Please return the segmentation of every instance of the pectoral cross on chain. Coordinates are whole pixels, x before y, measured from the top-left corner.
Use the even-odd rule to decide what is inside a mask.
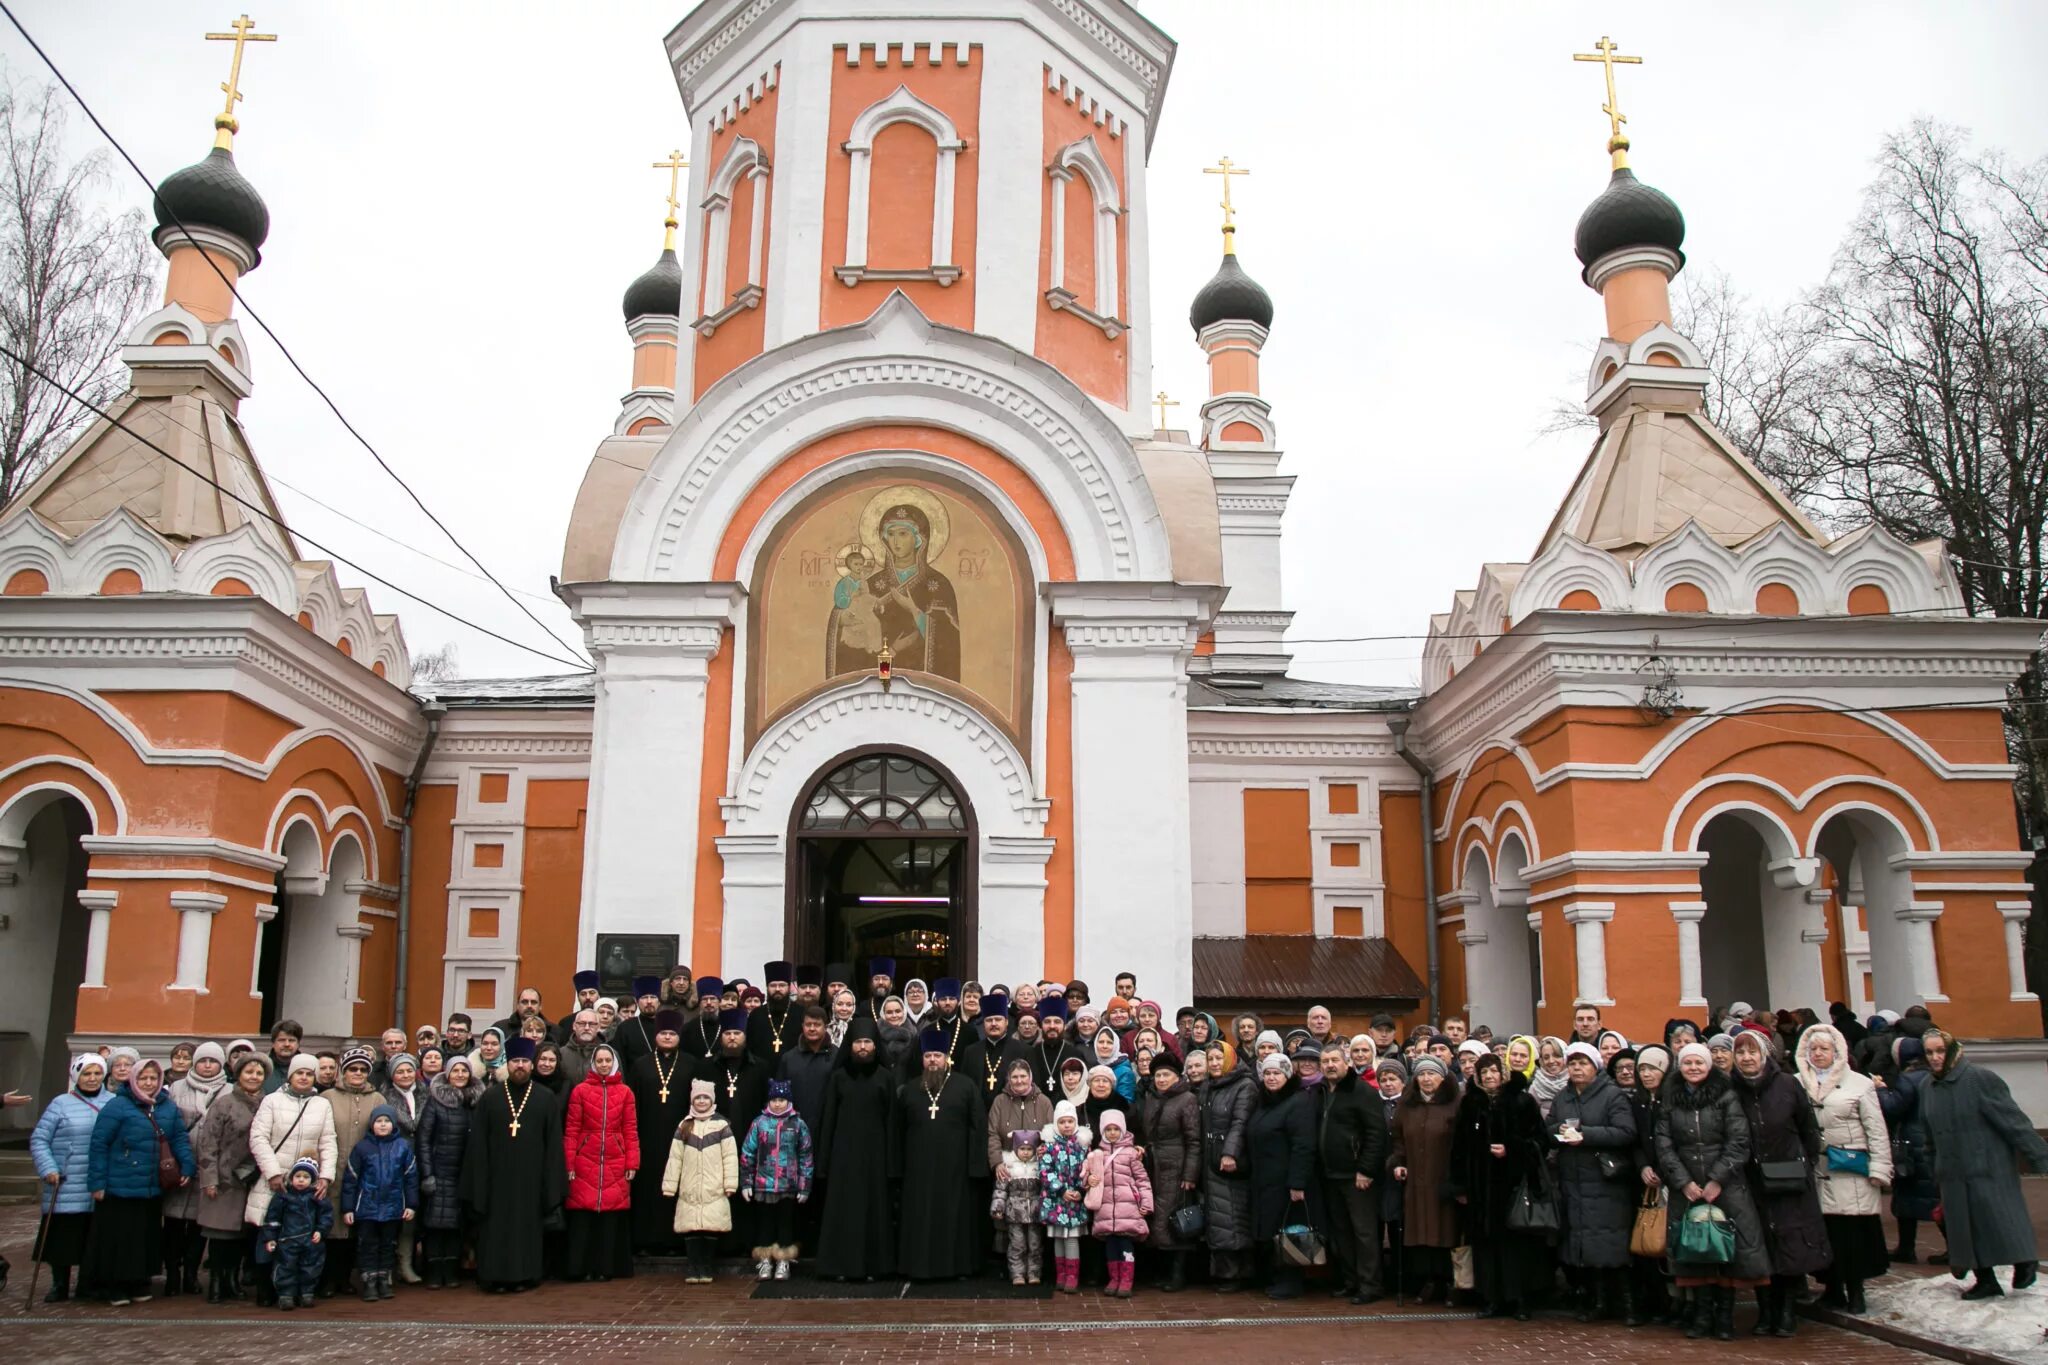
[[[520,1122],[516,1117],[509,1123],[509,1132],[511,1136],[517,1137],[520,1129]]]
[[[660,1101],[665,1105],[670,1098],[670,1090],[665,1084],[658,1091]]]
[[[939,1105],[937,1099],[933,1098],[930,1103],[928,1109],[929,1117],[934,1120],[938,1117]]]

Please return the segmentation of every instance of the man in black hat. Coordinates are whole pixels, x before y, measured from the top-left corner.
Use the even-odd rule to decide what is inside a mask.
[[[879,1028],[882,1024],[881,1005],[894,990],[894,979],[897,968],[895,959],[886,957],[871,957],[868,962],[868,994],[861,1010]]]
[[[670,1141],[689,1109],[690,1081],[696,1077],[695,1060],[680,1047],[683,1019],[675,1009],[661,1009],[654,1018],[654,1051],[630,1064],[625,1078],[634,1098],[637,1135],[644,1169],[652,1177],[655,1160],[666,1161]],[[633,1246],[639,1254],[671,1254],[676,1248],[677,1237],[673,1230],[675,1199],[662,1196],[660,1178],[635,1178],[631,1187]]]
[[[694,1007],[695,999],[693,992],[693,974],[688,963],[680,963],[672,969],[664,986],[662,1002],[663,1007],[685,1014]]]
[[[920,1040],[921,1067],[916,1080],[899,1088],[894,1109],[896,1140],[892,1145],[890,1176],[901,1181],[901,1222],[896,1270],[912,1279],[961,1278],[976,1272],[986,1237],[977,1235],[977,1201],[971,1181],[986,1171],[984,1108],[971,1081],[952,1072],[947,1059],[948,1040],[936,1029],[927,1029]]]
[[[712,1080],[716,1088],[715,1102],[720,1113],[734,1130],[736,1140],[741,1140],[754,1120],[765,1107],[768,1069],[753,1060],[747,1048],[748,1011],[736,1007],[722,1011],[719,1023],[720,1029],[719,1053],[709,1064],[700,1064],[697,1074]]]
[[[694,984],[697,1007],[686,1019],[682,1032],[682,1048],[700,1063],[710,1062],[718,1053],[724,982],[716,976],[699,977]]]
[[[573,975],[575,1003],[571,1010],[556,1023],[553,1033],[554,1040],[564,1045],[572,1039],[574,1022],[577,1014],[585,1010],[595,1010],[601,991],[601,976],[596,970],[580,970]]]
[[[477,1217],[476,1268],[479,1287],[494,1293],[520,1292],[537,1284],[544,1277],[544,1224],[560,1209],[568,1191],[561,1102],[532,1076],[537,1043],[516,1036],[506,1041],[506,1075],[503,1083],[486,1086],[473,1116],[460,1175],[461,1199]]]
[[[1398,1035],[1396,1022],[1392,1015],[1384,1012],[1373,1015],[1367,1030],[1374,1041],[1376,1056],[1381,1057],[1398,1056]]]
[[[798,1008],[821,1004],[821,993],[824,975],[823,970],[816,965],[800,964],[795,969],[795,989],[793,995]]]
[[[1005,1060],[1009,1056],[1008,999],[1005,995],[991,993],[982,998],[981,1037],[965,1048],[956,1069],[975,1083],[985,1105],[1003,1088],[1002,1070]]]
[[[822,1189],[821,1216],[813,1268],[817,1276],[844,1279],[874,1279],[894,1270],[897,1242],[888,1181],[879,1177],[887,1171],[893,1106],[897,1091],[893,1074],[882,1058],[876,1024],[858,1013],[851,1021],[826,1086],[823,1114],[814,1143],[816,1177]]]
[[[952,977],[940,977],[932,985],[933,1010],[925,1019],[926,1026],[935,1030],[945,1038],[948,1065],[953,1067],[973,1040],[973,1034],[960,1010],[961,981]],[[906,1053],[903,1063],[903,1079],[907,1081],[915,1078],[917,1067],[914,1055]]]
[[[798,1032],[795,1009],[791,997],[791,987],[794,975],[793,965],[785,960],[765,963],[766,996],[762,1007],[752,1011],[746,1025],[746,1047],[751,1058],[772,1074],[782,1052],[795,1046]]]
[[[853,988],[853,967],[847,963],[828,963],[824,970],[821,1000],[829,1009],[832,1000],[843,990],[855,995],[857,1000],[860,993]]]
[[[1059,1073],[1062,1063],[1071,1056],[1092,1064],[1092,1060],[1064,1037],[1068,1011],[1063,995],[1052,995],[1041,1001],[1037,1011],[1039,1039],[1020,1052],[1031,1062],[1034,1078],[1040,1088],[1050,1095],[1059,1094]]]
[[[622,1067],[629,1071],[633,1063],[654,1052],[654,1019],[660,1008],[661,977],[648,975],[634,978],[632,989],[635,1000],[635,1013],[621,1019],[615,1030],[613,1041],[619,1053]]]

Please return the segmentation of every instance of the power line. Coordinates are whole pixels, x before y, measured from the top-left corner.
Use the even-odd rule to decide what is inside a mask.
[[[1870,622],[1875,619],[1921,618],[2000,619],[1963,616],[1950,607],[1930,607],[1867,614],[1837,613],[1776,617],[1750,616],[1746,617],[1720,616],[1702,620],[1676,620],[1653,627],[1659,633],[1666,634],[1698,630],[1715,631],[1780,626],[1791,628]],[[1489,641],[1640,633],[1645,627],[1640,623],[1632,625],[1611,625],[1532,630],[1398,633],[1374,635],[1307,637],[1285,640],[1286,645],[1380,643],[1443,640],[1472,640]],[[1342,660],[1319,660],[1315,662],[1346,662]]]
[[[429,507],[347,417],[319,383],[315,381],[275,331],[248,302],[210,253],[202,249],[198,252],[219,277],[248,317],[261,328],[294,370],[350,434],[454,546],[531,621],[555,644],[576,652],[499,580]],[[0,0],[0,10],[121,158],[151,191],[152,203],[196,249],[201,245],[178,216],[157,198],[157,186],[113,134],[4,1]]]
[[[583,671],[590,671],[588,665],[579,660],[567,659],[523,643],[477,623],[382,576],[316,540],[292,529],[278,516],[219,483],[211,475],[171,453],[99,405],[0,342],[0,355],[20,366],[151,451],[193,475],[249,511],[376,582],[458,624],[533,655]]]

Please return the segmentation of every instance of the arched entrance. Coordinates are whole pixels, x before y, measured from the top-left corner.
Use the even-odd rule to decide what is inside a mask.
[[[353,1032],[356,983],[356,946],[367,932],[360,925],[359,889],[365,874],[361,847],[351,835],[337,838],[324,868],[321,840],[309,822],[295,821],[288,829],[279,848],[287,863],[279,874],[275,916],[260,925],[254,970],[255,992],[262,997],[261,1017],[267,1030],[283,1019],[295,1019],[309,1037],[346,1037]]]
[[[1489,869],[1484,851],[1475,845],[1468,856],[1463,888],[1467,894],[1464,929],[1457,937],[1464,948],[1467,973],[1467,1009],[1470,1025],[1487,1024],[1500,1034],[1534,1028],[1537,1007],[1542,1003],[1540,932],[1531,924],[1528,909],[1529,892],[1523,872],[1530,859],[1518,835],[1511,834],[1502,840],[1496,867]]]
[[[1701,873],[1702,895],[1707,907],[1699,927],[1702,993],[1716,1010],[1740,1000],[1757,1008],[1826,1008],[1820,947],[1828,933],[1817,903],[1827,894],[1816,889],[1817,861],[1796,857],[1788,834],[1777,824],[1749,810],[1727,810],[1715,815],[1701,829],[1696,846],[1709,857]]]
[[[1910,876],[1891,860],[1910,851],[1905,837],[1890,820],[1863,810],[1846,810],[1827,817],[1816,840],[1831,894],[1826,905],[1828,938],[1824,971],[1830,1000],[1845,1001],[1860,1019],[1884,1008],[1902,1010],[1924,1000],[1933,985],[1920,983],[1918,963],[1921,945],[1915,941],[1924,922],[1916,918]]]
[[[23,797],[0,821],[0,914],[7,918],[6,950],[0,953],[0,1062],[5,1071],[0,1087],[28,1090],[41,1100],[63,1092],[68,1087],[68,1038],[75,1025],[78,992],[85,979],[91,911],[80,904],[89,859],[80,841],[93,832],[91,812],[83,802],[63,790],[48,789]],[[34,1123],[38,1107],[16,1111],[24,1128]]]
[[[895,749],[872,749],[845,755],[815,777],[794,814],[789,843],[791,858],[785,940],[797,961],[854,965],[871,956],[894,957],[900,980],[969,975],[975,958],[976,839],[973,812],[951,775],[928,758]]]

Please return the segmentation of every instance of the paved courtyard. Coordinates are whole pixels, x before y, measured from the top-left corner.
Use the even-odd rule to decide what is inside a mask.
[[[751,1280],[729,1278],[709,1287],[685,1286],[678,1275],[661,1270],[605,1285],[549,1284],[521,1296],[487,1297],[467,1287],[444,1291],[401,1287],[396,1299],[374,1306],[341,1297],[292,1315],[178,1297],[115,1311],[98,1305],[24,1306],[34,1210],[18,1205],[0,1209],[0,1244],[17,1268],[0,1308],[0,1359],[66,1365],[120,1356],[235,1363],[402,1361],[412,1365],[638,1357],[780,1363],[1132,1357],[1165,1362],[1354,1361],[1371,1357],[1471,1362],[1648,1362],[1665,1360],[1687,1345],[1671,1330],[1581,1325],[1559,1314],[1528,1324],[1477,1321],[1469,1315],[1386,1304],[1358,1311],[1319,1295],[1280,1305],[1256,1295],[1217,1296],[1203,1288],[1172,1296],[1144,1292],[1128,1302],[1087,1295],[1046,1300],[753,1301]],[[1748,1337],[1712,1350],[1716,1362],[1820,1362],[1881,1365],[1929,1358],[1846,1331],[1814,1325],[1790,1342]]]

